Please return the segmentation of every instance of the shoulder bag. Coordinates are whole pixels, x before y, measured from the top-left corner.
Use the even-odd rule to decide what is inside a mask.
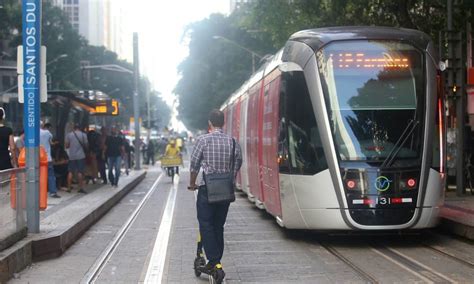
[[[235,201],[234,180],[234,165],[235,145],[235,141],[236,140],[232,139],[232,143],[233,143],[230,162],[230,173],[221,173],[203,174],[204,179],[207,191],[208,202],[209,204],[224,203],[229,203]]]

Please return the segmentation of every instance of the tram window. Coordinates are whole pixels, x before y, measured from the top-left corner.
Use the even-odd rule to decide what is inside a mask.
[[[357,40],[331,43],[316,53],[333,136],[339,157],[342,161],[364,161],[383,162],[394,153],[397,162],[407,164],[416,163],[421,154],[424,104],[423,87],[423,54],[412,46],[403,42],[393,41],[379,41]],[[402,134],[407,136],[400,140]]]
[[[280,168],[280,172],[285,173],[309,175],[315,174],[327,168],[327,162],[325,158],[318,128],[303,72],[289,72],[283,74],[281,88],[279,148]]]

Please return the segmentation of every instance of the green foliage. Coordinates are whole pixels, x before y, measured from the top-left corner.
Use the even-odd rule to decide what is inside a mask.
[[[213,36],[223,36],[245,47],[261,54],[273,53],[284,45],[291,35],[299,30],[331,26],[368,25],[390,26],[417,29],[429,34],[437,45],[440,32],[446,29],[446,0],[275,0],[257,0],[246,4],[227,17],[216,15],[190,25],[185,35],[189,40],[189,56],[180,64],[179,71],[182,77],[175,90],[180,100],[179,112],[182,120],[188,127],[202,129],[206,128],[207,114],[210,109],[219,107],[249,76],[251,66],[249,53],[228,44],[212,40]],[[474,1],[456,1],[454,13],[454,28],[458,30],[465,28],[466,20],[473,20],[466,11],[474,9]]]
[[[16,33],[18,33],[18,27],[21,27],[21,20],[22,22],[21,13],[21,8],[18,4],[18,1],[14,0],[3,0],[1,3],[2,7],[0,10],[0,39],[11,40]]]
[[[87,41],[72,27],[63,11],[48,1],[43,1],[42,12],[42,44],[47,46],[47,61],[52,63],[47,65],[47,72],[51,77],[53,89],[73,90],[90,89],[99,90],[120,101],[120,122],[128,126],[128,120],[133,114],[133,77],[129,74],[95,69],[85,72],[81,72],[81,61],[87,61],[91,65],[100,65],[109,64],[118,65],[133,71],[133,66],[126,61],[118,59],[117,54],[102,47],[88,45]],[[6,40],[13,49],[21,43],[21,24],[22,20],[21,7],[21,2],[16,0],[2,0],[3,7],[0,11],[0,40]],[[152,110],[156,110],[156,118],[165,123],[169,123],[171,110],[157,95],[153,90],[150,102]],[[147,83],[145,78],[140,78],[139,87],[140,115],[146,114],[146,87]]]
[[[208,113],[212,108],[217,107],[227,99],[228,95],[232,92],[251,74],[252,66],[252,59],[249,53],[220,39],[212,38],[216,36],[224,36],[230,39],[241,39],[244,46],[248,46],[245,41],[249,41],[253,39],[247,35],[245,31],[233,25],[224,16],[216,14],[205,20],[192,24],[188,27],[187,34],[189,38],[189,55],[180,65],[178,69],[182,77],[175,89],[175,93],[179,94],[180,102],[178,109],[182,120],[189,128],[201,129],[206,127]]]

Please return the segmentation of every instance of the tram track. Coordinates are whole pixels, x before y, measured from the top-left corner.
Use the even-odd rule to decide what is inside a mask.
[[[406,254],[398,249],[388,244],[367,242],[365,243],[370,251],[403,270],[407,272],[426,283],[458,283],[460,281],[442,273],[435,268]],[[367,271],[367,268],[356,261],[350,259],[352,258],[336,246],[329,243],[320,241],[319,244],[327,251],[353,270],[365,281],[369,283],[378,283],[384,280],[372,272]],[[474,265],[472,262],[456,256],[451,253],[442,250],[425,243],[418,243],[420,247],[428,249],[440,256],[451,260],[461,264],[470,269],[474,269]]]
[[[347,258],[339,251],[333,246],[323,242],[320,242],[320,245],[325,249],[331,254],[355,271],[361,278],[369,282],[370,283],[379,283],[379,281],[372,275]]]
[[[145,205],[150,198],[158,187],[158,185],[164,174],[162,172],[156,179],[150,189],[143,198],[130,216],[122,226],[111,241],[109,242],[107,246],[87,272],[80,282],[81,284],[85,284],[94,283],[100,277],[101,273],[128,232],[136,220],[138,216],[142,211]]]
[[[474,269],[474,263],[470,261],[463,259],[452,254],[443,250],[437,248],[433,246],[424,243],[421,244],[426,248],[430,249],[430,250],[435,252],[440,255],[450,258],[450,259],[459,263],[472,269]]]
[[[417,277],[421,280],[427,283],[454,283],[459,282],[449,277],[422,263],[394,248],[384,245],[376,244],[371,246],[371,250],[403,269]]]

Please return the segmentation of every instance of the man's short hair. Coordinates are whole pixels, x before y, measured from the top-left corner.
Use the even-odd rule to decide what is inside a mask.
[[[217,109],[213,109],[209,114],[209,120],[215,128],[216,127],[222,127],[224,124],[224,113],[221,111]]]
[[[47,130],[48,129],[52,127],[52,124],[48,122],[49,123],[45,123],[44,126]]]

